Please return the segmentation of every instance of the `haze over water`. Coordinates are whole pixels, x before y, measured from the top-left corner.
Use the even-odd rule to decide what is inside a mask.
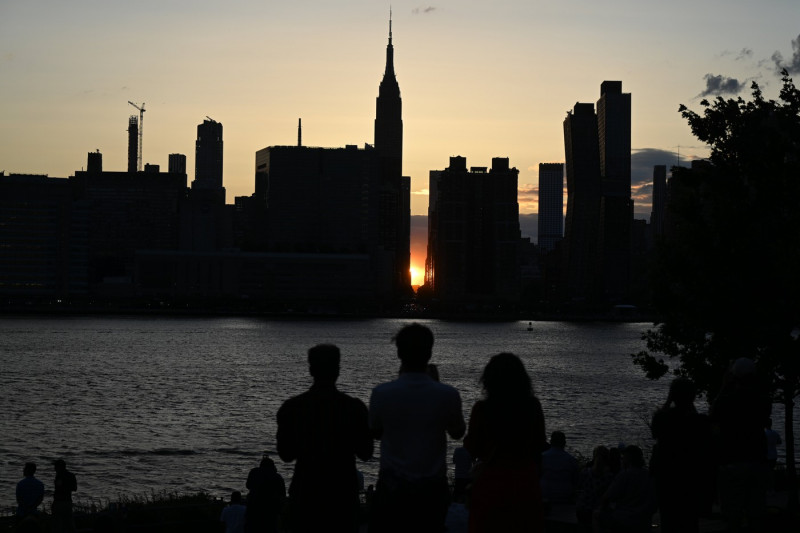
[[[0,510],[14,505],[14,486],[21,477],[24,461],[35,461],[51,502],[52,460],[62,456],[78,477],[77,499],[84,501],[165,490],[184,492],[207,491],[216,496],[227,496],[232,489],[243,490],[248,470],[257,465],[263,450],[274,450],[275,414],[282,401],[309,388],[306,355],[308,347],[322,342],[338,344],[343,356],[339,388],[367,402],[373,385],[395,378],[399,365],[390,338],[408,321],[396,319],[309,321],[282,321],[244,318],[84,317],[35,318],[0,318],[0,413],[0,455]],[[480,394],[478,378],[490,355],[503,351],[517,353],[526,364],[544,409],[548,433],[559,428],[567,433],[568,447],[587,455],[596,444],[635,443],[650,447],[648,419],[665,398],[668,381],[649,382],[631,362],[629,355],[644,347],[639,335],[649,324],[535,322],[527,332],[528,322],[467,323],[427,320],[436,338],[432,362],[439,365],[441,379],[460,389],[466,417]],[[378,459],[359,464],[368,485],[376,480]],[[288,484],[293,466],[276,461]],[[779,431],[783,414],[773,413]]]

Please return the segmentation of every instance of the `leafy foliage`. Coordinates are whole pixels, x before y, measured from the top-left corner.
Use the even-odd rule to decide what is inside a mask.
[[[654,268],[654,302],[663,321],[646,333],[647,351],[634,355],[634,360],[652,380],[670,373],[691,377],[710,399],[715,396],[729,362],[743,356],[756,359],[779,400],[786,401],[800,392],[800,342],[797,334],[800,323],[800,92],[784,70],[779,101],[765,99],[757,83],[752,84],[752,100],[718,98],[700,103],[704,108],[702,115],[681,106],[679,110],[696,137],[711,147],[710,161],[693,165],[692,169],[674,168],[670,186],[665,237],[658,243]]]

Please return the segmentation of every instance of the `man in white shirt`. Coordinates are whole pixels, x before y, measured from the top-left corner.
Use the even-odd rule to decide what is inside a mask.
[[[443,530],[449,502],[449,488],[447,478],[447,438],[460,439],[466,431],[460,396],[456,389],[433,379],[426,370],[432,354],[433,334],[427,327],[414,323],[401,329],[394,339],[401,364],[399,376],[396,380],[379,385],[373,389],[370,401],[369,414],[370,427],[375,438],[380,440],[380,467],[370,526],[370,532],[393,532],[407,531],[439,533]]]

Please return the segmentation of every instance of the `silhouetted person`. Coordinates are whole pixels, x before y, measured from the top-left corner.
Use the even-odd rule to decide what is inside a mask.
[[[751,359],[740,358],[733,363],[726,374],[719,394],[711,406],[710,413],[716,448],[713,452],[719,463],[717,482],[719,490],[720,509],[730,531],[759,530],[765,510],[766,480],[764,465],[766,458],[766,440],[764,429],[770,416],[771,404],[770,400],[758,381],[755,364]]]
[[[679,377],[672,381],[666,403],[653,417],[651,425],[652,435],[656,441],[650,464],[650,473],[655,479],[662,530],[666,533],[697,532],[699,527],[699,518],[710,505],[713,495],[713,470],[708,469],[712,462],[710,451],[710,426],[708,417],[697,413],[694,404],[696,393],[695,385],[686,378]]]
[[[556,503],[569,503],[574,502],[580,469],[577,459],[565,450],[566,442],[566,435],[560,431],[554,431],[551,436],[550,448],[542,453],[542,472],[541,476],[542,496],[545,501]]]
[[[71,532],[75,531],[75,527],[72,509],[72,493],[77,490],[77,483],[75,475],[71,472],[67,470],[65,460],[59,459],[53,463],[56,474],[54,481],[54,488],[52,510],[52,516],[53,530],[56,532]]]
[[[246,507],[245,533],[276,533],[278,529],[278,522],[286,496],[286,492],[284,479],[278,472],[272,459],[265,455],[261,460],[260,465],[249,472],[246,484],[248,491]]]
[[[544,415],[539,401],[534,394],[530,378],[521,360],[513,354],[502,353],[492,357],[480,377],[485,397],[474,404],[471,413],[468,432],[463,444],[477,462],[475,478],[469,497],[469,533],[498,532],[535,532],[543,530],[543,506],[539,478],[541,471],[541,453],[546,443]]]
[[[340,368],[340,351],[335,345],[317,345],[308,351],[309,370],[314,381],[309,391],[287,400],[278,411],[277,449],[281,459],[287,462],[296,461],[293,478],[289,490],[292,531],[300,532],[323,531],[355,531],[358,527],[359,500],[358,493],[358,479],[355,457],[366,460],[372,456],[373,440],[369,430],[367,408],[363,402],[337,390],[336,383]]]
[[[238,490],[231,493],[230,503],[221,511],[220,520],[225,526],[225,533],[244,533],[246,508],[242,499],[242,495]]]
[[[432,332],[427,327],[414,323],[401,329],[394,338],[401,364],[399,376],[396,380],[376,386],[372,392],[370,402],[370,425],[374,436],[381,441],[380,468],[373,502],[370,531],[390,531],[441,532],[444,527],[450,497],[447,475],[447,435],[455,439],[463,437],[465,428],[460,395],[454,387],[435,381],[427,371],[434,340]]]
[[[604,446],[596,446],[593,451],[593,460],[579,473],[578,490],[576,501],[576,516],[581,531],[588,533],[592,531],[592,520],[593,514],[603,496],[614,479],[614,475],[611,471],[609,449]]]
[[[29,516],[35,516],[39,514],[38,506],[42,503],[44,496],[44,484],[34,476],[37,468],[36,464],[30,461],[24,465],[23,472],[24,478],[16,485],[16,498],[18,506],[16,512],[18,519],[23,519]]]
[[[612,482],[605,494],[601,497],[598,508],[595,512],[596,524],[596,530],[603,533],[646,533],[651,531],[651,525],[652,517],[657,508],[655,490],[649,473],[645,466],[642,450],[637,446],[629,445],[621,453],[622,469]]]

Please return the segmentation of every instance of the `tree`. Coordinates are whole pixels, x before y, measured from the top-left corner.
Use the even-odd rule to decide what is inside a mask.
[[[716,98],[713,102],[702,100],[703,115],[681,106],[679,110],[696,137],[710,146],[710,159],[689,168],[675,168],[670,182],[665,235],[657,244],[653,269],[654,304],[661,318],[646,334],[647,350],[634,355],[634,361],[654,380],[668,373],[690,377],[710,400],[716,396],[729,363],[739,357],[753,358],[775,401],[784,404],[787,464],[790,486],[790,509],[797,509],[797,495],[793,424],[794,399],[800,394],[800,93],[784,69],[779,101],[765,99],[757,83],[752,83],[752,100]]]

